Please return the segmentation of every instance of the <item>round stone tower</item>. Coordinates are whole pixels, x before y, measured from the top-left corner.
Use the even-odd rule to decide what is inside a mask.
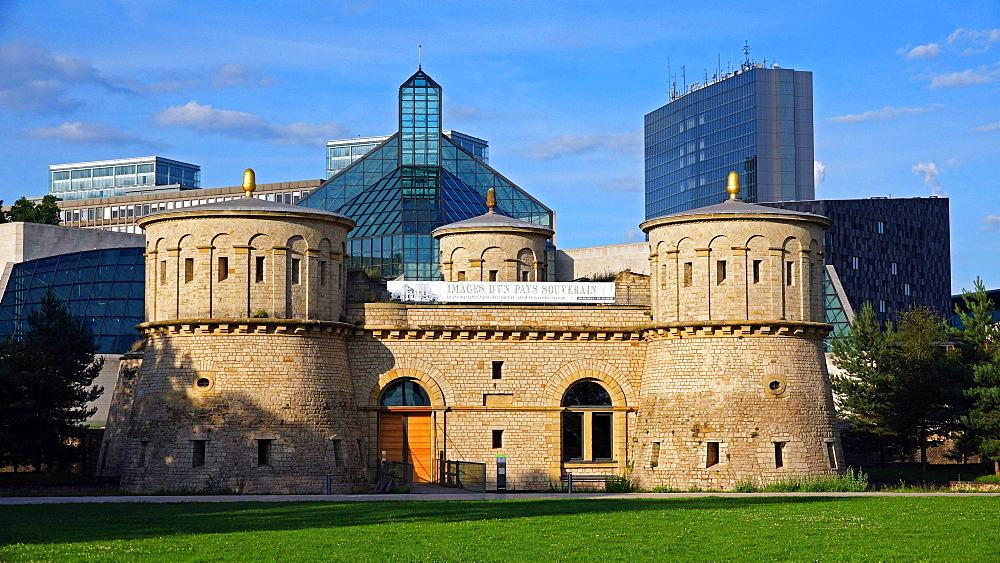
[[[526,281],[546,281],[546,241],[555,233],[552,229],[495,213],[496,200],[494,190],[490,188],[487,195],[488,213],[479,216],[445,225],[434,230],[431,234],[440,241],[440,264],[444,281],[492,281],[503,282]]]
[[[132,491],[216,489],[279,493],[314,493],[324,491],[328,474],[336,491],[351,491],[364,481],[359,424],[345,341],[353,326],[338,321],[345,308],[344,240],[355,222],[335,213],[255,199],[252,169],[245,176],[246,197],[147,216],[137,223],[146,230],[146,322],[138,326],[146,340],[142,364],[132,388],[134,396],[123,447],[122,486]]]
[[[634,449],[634,472],[643,486],[692,487],[728,489],[747,479],[763,482],[837,472],[842,466],[840,443],[834,424],[834,405],[823,353],[823,339],[832,327],[823,323],[822,279],[824,230],[832,224],[826,217],[745,203],[737,199],[739,180],[735,171],[729,177],[729,201],[646,221],[639,226],[649,235],[653,323],[643,334],[648,344]]]

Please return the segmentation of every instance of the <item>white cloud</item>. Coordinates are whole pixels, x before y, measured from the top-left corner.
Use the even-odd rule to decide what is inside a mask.
[[[932,104],[934,103],[918,107],[895,107],[887,106],[879,110],[872,110],[857,114],[850,114],[827,118],[826,121],[841,123],[857,123],[872,120],[883,120],[890,119],[904,115],[923,113],[937,108],[944,107],[943,104]]]
[[[962,158],[958,157],[954,157],[945,161],[946,165],[951,168],[957,168],[961,166],[962,162]]]
[[[940,173],[936,164],[929,161],[919,163],[911,168],[912,172],[923,177],[925,185],[931,189],[932,195],[939,196],[946,196],[947,192],[942,188],[937,179]]]
[[[814,185],[818,186],[820,184],[825,180],[825,174],[826,166],[822,162],[818,161],[814,161]]]
[[[972,131],[989,132],[1000,131],[1000,122],[995,122],[972,128]]]
[[[330,122],[321,124],[299,123],[280,125],[271,123],[261,116],[249,113],[214,108],[210,105],[203,105],[194,100],[184,105],[170,107],[160,111],[153,118],[153,122],[160,126],[180,127],[200,132],[215,133],[246,141],[261,141],[281,145],[318,145],[328,140],[346,136],[349,128],[339,123]]]
[[[118,86],[111,79],[87,62],[77,57],[53,54],[40,45],[26,42],[13,42],[0,45],[0,107],[18,111],[45,113],[49,112],[64,113],[80,107],[84,102],[69,99],[68,95],[71,88],[89,85],[116,92],[131,92]]]
[[[932,74],[930,88],[948,88],[965,87],[993,82],[997,79],[998,71],[984,68],[974,70],[968,69],[962,71],[944,74]]]
[[[947,41],[950,44],[962,41],[968,41],[982,45],[988,45],[993,43],[1000,42],[1000,29],[979,30],[975,30],[964,28],[958,28],[948,36]]]
[[[484,113],[477,108],[446,105],[443,107],[445,121],[481,121],[484,117]]]
[[[150,146],[160,147],[164,145],[143,140],[130,133],[112,128],[102,123],[78,121],[74,122],[65,122],[58,126],[47,128],[43,127],[26,130],[22,135],[28,138],[57,141],[74,144],[93,145],[113,145],[140,144]]]
[[[264,87],[271,86],[277,83],[276,79],[262,77],[254,70],[246,66],[236,63],[227,63],[218,67],[211,81],[212,87],[218,89],[241,87]]]
[[[622,179],[605,182],[601,187],[605,191],[615,193],[637,193],[642,191],[644,186],[642,181],[638,181]]]
[[[639,230],[629,229],[624,232],[623,241],[625,243],[631,243],[643,240],[642,239],[642,234]]]
[[[541,160],[549,160],[563,155],[588,153],[605,151],[619,153],[632,153],[642,155],[642,134],[637,130],[618,134],[598,133],[583,136],[565,135],[552,138],[535,144],[529,147],[527,151],[527,157]]]
[[[1000,215],[991,215],[984,216],[984,230],[992,230],[1000,228]]]
[[[932,43],[925,45],[920,45],[913,47],[908,46],[900,49],[896,52],[904,56],[909,60],[916,59],[931,59],[937,56],[941,53],[941,46],[937,43]]]

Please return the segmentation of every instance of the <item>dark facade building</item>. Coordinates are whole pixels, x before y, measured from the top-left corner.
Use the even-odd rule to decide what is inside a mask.
[[[931,307],[947,318],[951,316],[951,288],[949,199],[929,197],[898,199],[878,198],[843,200],[816,200],[766,203],[770,206],[822,215],[833,220],[833,226],[825,232],[826,264],[832,266],[854,311],[859,311],[865,302],[871,302],[878,318],[884,321],[894,319],[896,313],[915,305]]]
[[[399,131],[375,146],[364,156],[346,165],[301,201],[300,205],[339,213],[350,217],[358,223],[349,234],[347,253],[350,257],[349,266],[370,269],[386,277],[404,276],[408,280],[439,280],[440,276],[438,241],[431,236],[431,231],[443,225],[478,216],[487,212],[485,195],[491,187],[495,190],[499,214],[551,228],[555,222],[552,211],[442,131],[442,88],[422,70],[418,70],[399,89]]]
[[[740,70],[704,84],[696,84],[683,93],[672,93],[670,102],[646,115],[644,121],[645,151],[645,219],[649,219],[721,202],[725,195],[718,190],[718,180],[734,169],[740,173],[744,200],[748,202],[807,200],[814,198],[814,158],[811,72],[768,67],[747,62]]]

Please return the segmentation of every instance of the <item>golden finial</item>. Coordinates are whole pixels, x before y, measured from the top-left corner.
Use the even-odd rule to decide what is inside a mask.
[[[741,189],[739,175],[735,170],[728,173],[726,190],[730,195],[730,200],[738,200],[738,195]]]
[[[244,171],[244,177],[242,186],[245,193],[245,197],[251,197],[256,187],[255,180],[255,174],[253,169],[249,168]]]
[[[494,209],[497,205],[495,192],[495,188],[489,188],[487,192],[486,200],[486,204],[489,210],[489,213],[495,213]]]

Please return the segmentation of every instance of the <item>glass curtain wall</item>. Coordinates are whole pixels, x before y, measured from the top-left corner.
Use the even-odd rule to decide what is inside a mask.
[[[28,313],[38,306],[48,289],[65,302],[69,312],[82,318],[92,332],[101,354],[120,354],[126,352],[139,337],[134,327],[144,320],[144,248],[116,248],[64,254],[20,263],[13,266],[8,284],[0,302],[0,339],[24,335]]]
[[[486,213],[485,196],[488,188],[496,188],[499,213],[548,227],[553,226],[551,211],[441,132],[441,88],[421,70],[400,86],[400,130],[362,158],[355,161],[329,179],[302,201],[300,205],[342,213],[357,222],[348,239],[349,267],[370,268],[389,278],[403,276],[409,280],[440,280],[438,243],[430,234],[436,227]]]

